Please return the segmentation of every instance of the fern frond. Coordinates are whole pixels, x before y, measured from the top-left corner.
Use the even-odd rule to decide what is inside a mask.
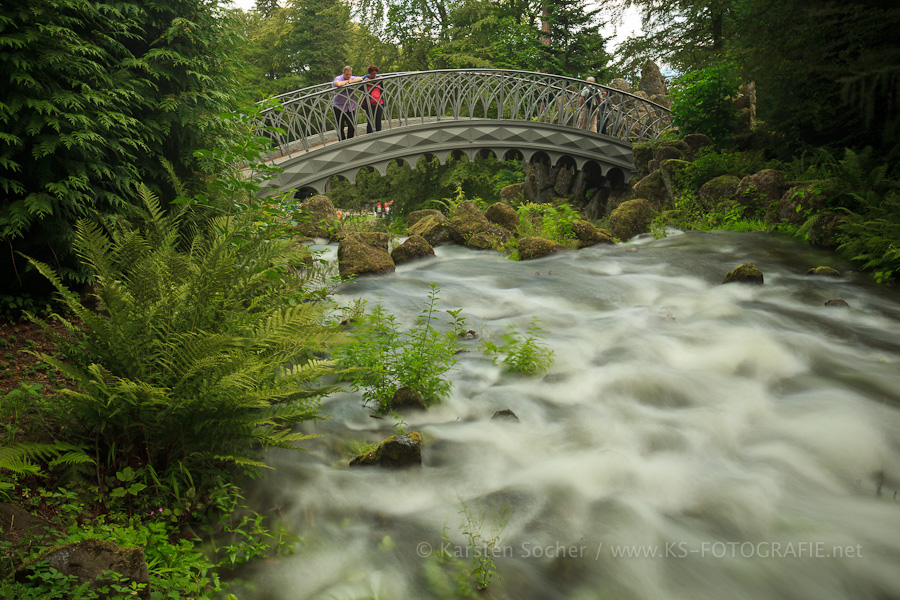
[[[49,466],[82,464],[95,462],[84,450],[74,445],[62,442],[53,443],[21,443],[0,447],[0,469],[5,469],[19,475],[41,475],[41,469],[34,461],[49,462]]]

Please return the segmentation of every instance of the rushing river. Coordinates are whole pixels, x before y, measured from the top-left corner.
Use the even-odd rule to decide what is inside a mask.
[[[472,551],[463,532],[463,508],[483,523],[482,537],[492,541],[496,576],[481,597],[516,600],[571,599],[900,599],[900,344],[900,298],[829,254],[776,235],[672,232],[668,238],[583,249],[528,262],[513,262],[498,254],[448,246],[436,249],[437,257],[400,266],[394,274],[363,278],[338,290],[341,297],[381,302],[407,325],[421,312],[431,281],[440,284],[440,309],[462,308],[470,327],[482,335],[503,334],[512,323],[521,331],[537,316],[556,359],[548,374],[536,377],[510,375],[478,351],[478,340],[469,342],[452,372],[452,396],[427,411],[405,413],[406,429],[423,435],[423,467],[414,469],[348,468],[354,442],[374,442],[394,433],[392,419],[374,419],[357,394],[341,392],[322,405],[331,418],[304,428],[325,436],[305,444],[312,452],[270,454],[274,471],[258,482],[251,499],[260,510],[275,510],[303,541],[296,554],[267,560],[242,573],[249,583],[240,598],[267,600],[338,599],[420,599],[453,597],[457,567],[434,557],[439,548],[472,566]],[[726,272],[749,260],[765,273],[765,285],[720,284]],[[845,274],[839,278],[804,276],[808,267],[831,264]],[[521,422],[490,418],[500,409],[513,410]],[[823,306],[834,297],[846,300],[849,308]]]

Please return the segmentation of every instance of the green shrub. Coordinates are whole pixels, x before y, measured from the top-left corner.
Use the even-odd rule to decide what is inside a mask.
[[[390,411],[394,392],[406,386],[417,392],[426,405],[439,401],[449,393],[452,383],[444,376],[456,363],[455,354],[458,348],[456,327],[451,324],[449,330],[439,331],[434,324],[439,318],[435,315],[439,289],[433,282],[424,307],[414,326],[407,331],[402,330],[395,316],[387,313],[380,304],[359,319],[349,343],[335,349],[334,356],[348,371],[354,390],[363,390],[364,401],[375,405],[380,412]],[[459,320],[458,311],[453,311],[452,318]]]
[[[516,210],[519,217],[519,226],[516,237],[540,237],[571,247],[577,246],[577,240],[573,232],[573,227],[576,222],[583,220],[579,213],[566,203],[556,206],[549,204],[526,203],[519,206]]]
[[[714,139],[719,139],[731,133],[738,122],[740,116],[734,106],[734,101],[739,91],[740,81],[733,67],[730,63],[724,61],[708,67],[686,73],[675,80],[670,90],[674,123],[683,134],[703,133]]]
[[[549,369],[553,362],[553,351],[546,346],[540,339],[541,329],[538,324],[538,320],[535,316],[530,322],[525,334],[520,333],[511,325],[510,332],[502,335],[503,343],[498,345],[490,339],[485,339],[480,348],[485,354],[492,355],[495,363],[502,362],[510,372],[534,375],[542,373]]]
[[[55,314],[71,334],[58,341],[61,357],[42,356],[76,383],[76,389],[63,391],[68,430],[96,454],[100,491],[108,493],[120,485],[107,479],[130,468],[146,467],[139,482],[167,495],[205,487],[204,480],[236,465],[252,469],[264,466],[258,459],[259,450],[272,446],[291,448],[305,436],[289,432],[292,423],[317,417],[317,399],[331,390],[316,383],[319,376],[330,371],[330,362],[314,358],[333,333],[321,325],[324,308],[320,302],[303,302],[302,281],[294,271],[299,262],[287,241],[260,239],[236,219],[212,221],[206,230],[180,230],[180,211],[164,217],[155,196],[143,190],[148,226],[142,231],[116,224],[107,232],[91,221],[78,222],[75,249],[94,277],[100,313],[85,307],[46,264],[32,262],[54,285],[64,305],[77,319],[71,322]]]

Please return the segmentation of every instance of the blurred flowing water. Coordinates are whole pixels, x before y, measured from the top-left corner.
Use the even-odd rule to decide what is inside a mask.
[[[431,281],[440,284],[440,308],[459,309],[480,335],[503,334],[512,323],[521,331],[537,316],[556,359],[550,372],[537,378],[507,374],[469,342],[452,376],[452,397],[426,411],[405,414],[406,428],[424,436],[422,469],[347,468],[353,442],[374,442],[394,433],[392,419],[374,419],[357,394],[341,392],[324,402],[330,419],[304,428],[325,437],[306,444],[313,452],[272,454],[274,470],[257,483],[250,500],[261,510],[276,510],[304,541],[296,554],[262,561],[241,574],[248,582],[240,598],[283,600],[357,598],[406,599],[453,597],[455,567],[438,564],[433,554],[441,547],[473,565],[461,524],[463,506],[490,523],[505,506],[508,518],[493,553],[498,574],[482,597],[510,599],[900,599],[900,372],[900,297],[856,273],[833,278],[805,276],[807,268],[827,264],[848,271],[833,255],[769,233],[671,233],[670,237],[568,252],[529,262],[513,262],[496,253],[439,246],[436,257],[400,266],[394,274],[363,278],[338,290],[342,298],[381,302],[407,325],[421,312]],[[749,260],[765,274],[765,285],[720,284],[726,272]],[[509,408],[521,421],[490,420],[495,411]],[[847,300],[849,308],[824,307],[833,297]]]

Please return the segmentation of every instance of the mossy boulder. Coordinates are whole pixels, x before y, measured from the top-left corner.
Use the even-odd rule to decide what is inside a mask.
[[[419,216],[408,225],[407,232],[410,235],[419,235],[425,239],[433,248],[451,241],[450,232],[449,220],[442,212],[435,210],[424,210],[422,211],[415,211],[410,214],[410,218],[418,213],[427,213]]]
[[[511,236],[511,232],[491,223],[472,201],[466,200],[459,204],[450,220],[449,226],[451,239],[459,244],[478,249],[497,248],[507,239]]]
[[[623,203],[636,197],[633,192],[632,188],[630,186],[626,186],[621,189],[616,189],[610,190],[605,203],[605,212],[607,216],[612,214],[611,213]]]
[[[786,188],[783,172],[772,169],[765,169],[757,173],[743,178],[739,184],[735,194],[737,202],[751,211],[762,215],[773,221],[778,211],[778,206]]]
[[[525,183],[517,183],[504,186],[500,191],[500,200],[503,202],[508,204],[515,200],[519,200],[524,199],[524,193]]]
[[[499,202],[493,204],[488,207],[484,214],[488,221],[510,231],[516,231],[519,225],[519,216],[514,208],[506,203]]]
[[[563,245],[543,238],[535,237],[525,237],[518,240],[517,247],[517,252],[520,260],[530,260],[543,257],[554,253],[564,249]]]
[[[736,282],[756,284],[763,285],[764,279],[762,272],[756,266],[748,262],[742,264],[733,270],[727,273],[722,283],[724,284]]]
[[[579,220],[572,223],[572,233],[575,235],[579,249],[599,244],[614,244],[613,238],[607,233],[597,228],[592,224],[586,221]]]
[[[446,216],[441,211],[434,209],[425,209],[411,212],[407,217],[407,226],[408,228],[412,227],[421,220],[429,216],[437,222],[447,222],[448,220]]]
[[[798,227],[804,224],[811,213],[820,211],[825,207],[829,188],[826,182],[809,182],[792,186],[783,194],[778,204],[778,217],[783,221]]]
[[[107,540],[90,538],[70,544],[54,546],[42,552],[38,558],[21,566],[16,570],[15,578],[18,583],[28,583],[32,575],[40,565],[47,565],[67,576],[75,576],[79,584],[89,583],[89,589],[95,589],[108,586],[112,581],[102,575],[107,571],[112,571],[124,577],[122,584],[128,585],[132,582],[144,585],[135,597],[149,600],[151,596],[148,570],[143,549],[136,547],[124,547]],[[120,597],[115,595],[98,594],[98,598]]]
[[[830,299],[825,302],[823,306],[830,307],[834,307],[849,308],[849,304],[845,300],[841,299]]]
[[[635,175],[640,179],[647,176],[652,171],[649,167],[650,161],[654,160],[654,148],[648,144],[636,144],[633,149],[633,160],[635,167]]]
[[[735,175],[725,174],[714,178],[708,181],[701,186],[698,196],[699,201],[704,208],[708,210],[715,210],[719,207],[730,202],[734,202],[734,197],[741,179]]]
[[[832,213],[820,213],[820,215],[813,223],[809,229],[809,240],[812,245],[819,247],[830,249],[835,249],[838,245],[836,238],[839,227],[847,218],[843,215]]]
[[[505,420],[514,422],[518,423],[519,419],[515,413],[510,409],[503,409],[495,412],[492,416],[490,420]]]
[[[337,220],[337,212],[331,201],[327,196],[322,195],[318,195],[310,198],[303,202],[302,207],[304,214],[304,220],[297,224],[295,230],[301,235],[311,237],[330,238],[331,232],[329,231]]]
[[[840,277],[841,273],[837,270],[831,267],[827,266],[818,266],[810,269],[806,271],[805,275],[829,276],[834,277]]]
[[[691,160],[695,157],[700,149],[706,147],[714,145],[711,138],[705,134],[697,133],[684,135],[683,141],[690,149],[688,155]]]
[[[665,207],[670,207],[674,205],[674,199],[678,192],[678,184],[680,176],[690,165],[689,161],[673,158],[661,161],[659,171],[662,175],[666,191],[666,200],[665,204],[660,204],[660,208]]]
[[[621,240],[626,241],[639,234],[648,232],[652,221],[656,213],[653,203],[643,198],[638,198],[622,203],[610,216],[610,228],[612,236]]]
[[[394,392],[391,401],[391,409],[401,411],[411,409],[427,409],[427,406],[421,394],[416,390],[410,387],[401,387]]]
[[[353,276],[391,272],[395,270],[395,265],[387,249],[389,237],[385,234],[364,234],[355,232],[346,236],[340,243],[338,247],[338,259],[339,273],[342,278]]]
[[[671,159],[686,160],[691,152],[690,146],[681,140],[674,140],[661,143],[655,150],[653,158],[660,164],[667,160]]]
[[[412,260],[429,256],[434,256],[434,249],[421,235],[410,235],[403,243],[396,247],[391,251],[390,255],[395,265]]]
[[[353,466],[380,466],[390,468],[400,468],[414,466],[420,466],[422,462],[421,451],[422,438],[418,432],[410,432],[409,434],[392,436],[382,441],[376,449],[356,456],[348,465]]]
[[[668,191],[662,174],[658,169],[640,180],[633,187],[633,197],[647,200],[658,207],[665,205],[668,199]]]

